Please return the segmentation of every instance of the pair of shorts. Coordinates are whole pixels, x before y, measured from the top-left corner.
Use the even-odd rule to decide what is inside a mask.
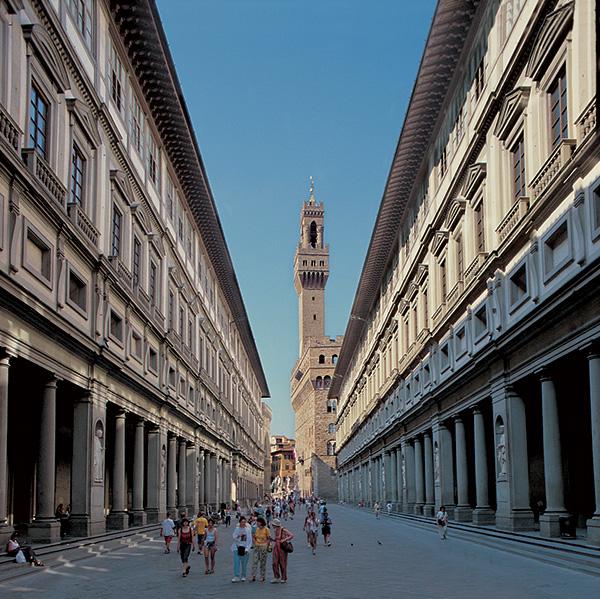
[[[324,526],[322,529],[322,533],[325,537],[325,535],[329,535],[331,534],[331,530],[329,526]]]
[[[170,535],[166,535],[168,536],[164,536],[165,541],[166,543],[170,543],[171,542],[173,537]]]
[[[182,563],[188,562],[191,551],[192,545],[187,543],[180,543],[180,554]]]
[[[207,535],[203,534],[198,534],[197,537],[198,545],[201,546],[204,542],[205,536]]]

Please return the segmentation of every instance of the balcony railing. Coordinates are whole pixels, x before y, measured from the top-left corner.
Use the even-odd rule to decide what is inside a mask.
[[[597,121],[596,106],[596,98],[594,97],[585,109],[579,118],[576,123],[578,142],[580,144],[595,130]]]
[[[121,281],[127,289],[132,289],[132,275],[123,263],[119,256],[109,256],[108,258],[109,262],[117,273]]]
[[[28,169],[34,177],[43,187],[55,202],[64,208],[66,197],[66,190],[45,159],[40,156],[34,149],[29,148],[22,150],[22,157]]]
[[[564,139],[555,149],[550,155],[530,184],[530,188],[533,202],[537,202],[554,180],[557,175],[562,169],[566,163],[570,160],[576,141],[572,139]]]
[[[466,287],[476,275],[479,270],[487,257],[487,253],[479,252],[471,263],[467,268],[464,275],[464,283]]]
[[[516,201],[502,220],[496,229],[498,236],[499,243],[502,243],[508,236],[529,210],[529,197],[522,196]]]
[[[4,140],[17,152],[19,151],[19,144],[21,133],[20,129],[4,108],[0,104],[0,138]]]
[[[95,247],[97,244],[99,234],[89,218],[79,204],[75,203],[68,203],[67,208],[68,216],[73,223],[86,237]]]

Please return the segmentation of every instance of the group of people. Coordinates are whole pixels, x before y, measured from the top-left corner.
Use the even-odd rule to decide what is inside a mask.
[[[232,543],[230,547],[233,565],[233,583],[246,582],[248,575],[248,567],[252,555],[250,582],[264,582],[266,578],[266,568],[269,554],[271,554],[273,575],[270,583],[287,583],[287,562],[289,553],[293,552],[292,540],[295,536],[284,527],[279,516],[285,514],[293,516],[294,510],[294,500],[286,501],[270,502],[265,505],[256,504],[248,516],[244,515],[240,507],[224,507],[224,514],[220,515],[225,528],[230,527],[232,514],[235,513],[237,522],[232,534]],[[192,520],[183,513],[175,522],[169,513],[162,523],[160,533],[164,540],[166,553],[170,553],[173,539],[177,539],[176,551],[179,553],[182,565],[182,576],[187,577],[191,571],[190,556],[196,552],[204,557],[205,576],[215,573],[216,556],[220,545],[220,535],[214,518],[208,517],[206,513],[200,512]]]
[[[438,531],[441,540],[447,540],[447,534],[449,517],[444,505],[441,505],[436,515],[436,524]],[[376,519],[380,519],[381,505],[377,500],[373,505],[373,509]],[[390,515],[393,507],[391,502],[387,502],[386,507],[388,515]],[[359,502],[359,507],[364,507],[364,502]]]

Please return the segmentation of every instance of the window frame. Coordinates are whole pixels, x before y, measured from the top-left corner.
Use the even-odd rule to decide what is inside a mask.
[[[569,213],[567,212],[550,227],[550,229],[544,233],[540,241],[542,258],[543,279],[545,286],[571,263],[574,259],[573,237],[574,233]],[[557,263],[553,265],[551,269],[547,269],[547,261],[548,251],[553,251],[548,244],[549,240],[556,235],[560,228],[565,228],[566,230],[568,249],[567,255]]]
[[[29,88],[27,119],[27,148],[36,152],[36,154],[48,163],[50,163],[50,155],[51,141],[50,136],[51,126],[52,110],[53,106],[50,100],[48,100],[49,95],[36,77],[33,74],[30,79]],[[39,99],[46,105],[46,115],[44,118],[44,147],[42,152],[40,149],[37,142],[37,134],[39,130],[37,123],[37,119],[32,122],[32,112],[34,107],[33,96],[34,91]],[[32,146],[32,132],[31,130],[32,124],[35,124],[35,130],[36,134]],[[35,114],[39,113],[36,101],[36,105]]]
[[[93,57],[95,53],[96,27],[96,2],[93,0],[66,0],[67,11],[78,33],[82,39],[86,48]],[[86,25],[88,22],[87,15],[91,24],[89,30],[89,41],[86,34],[87,30]],[[83,11],[81,15],[78,9],[83,5]]]
[[[22,264],[24,268],[38,280],[51,290],[53,289],[54,275],[54,246],[46,236],[34,225],[24,217],[23,244]],[[41,271],[29,260],[28,244],[30,240],[41,249],[48,252],[48,263],[49,275],[48,277]],[[40,247],[42,244],[44,247]]]
[[[89,297],[89,283],[83,275],[69,262],[67,262],[66,283],[66,303],[83,317],[87,319],[88,315]],[[71,277],[72,275],[83,283],[85,290],[85,306],[83,307],[79,305],[76,301],[71,298],[70,289]]]
[[[87,193],[88,161],[88,156],[81,148],[77,139],[73,139],[71,145],[70,175],[69,178],[69,204],[76,205],[87,213]],[[76,155],[80,157],[82,162],[81,175],[81,180],[79,184],[80,190],[80,196],[78,200],[74,193],[73,187],[78,184],[75,178],[76,167],[75,162],[75,157]]]
[[[121,258],[123,250],[124,215],[124,212],[118,203],[113,199],[112,205],[110,227],[110,256]],[[115,225],[115,216],[117,213],[119,216],[118,238],[115,234],[116,230]],[[117,245],[115,254],[115,239],[117,239]]]

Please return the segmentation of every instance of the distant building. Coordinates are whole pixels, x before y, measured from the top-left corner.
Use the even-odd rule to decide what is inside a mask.
[[[271,445],[270,430],[272,418],[272,409],[263,401],[262,406],[263,429],[262,427],[263,439],[264,463],[264,479],[262,485],[262,499],[265,494],[270,494],[271,490]]]
[[[271,492],[274,497],[284,497],[288,495],[296,489],[296,464],[295,441],[285,436],[272,436],[270,449],[271,463]]]
[[[558,537],[567,522],[587,531],[587,539],[600,544],[600,140],[597,124],[598,22],[594,2],[439,0],[365,260],[330,395],[339,399],[337,431],[340,496],[348,502],[389,500],[401,511],[429,516],[443,503],[453,519],[517,530],[539,529],[541,536]]]
[[[308,201],[303,203],[301,214],[300,241],[296,250],[294,266],[295,286],[299,301],[299,358],[292,373],[291,382],[291,399],[296,418],[296,432],[299,490],[303,496],[314,494],[332,500],[337,498],[335,443],[336,400],[327,398],[343,337],[329,338],[324,334],[325,306],[325,288],[329,274],[329,247],[324,242],[324,204],[315,202],[314,187],[311,180],[310,196]]]

